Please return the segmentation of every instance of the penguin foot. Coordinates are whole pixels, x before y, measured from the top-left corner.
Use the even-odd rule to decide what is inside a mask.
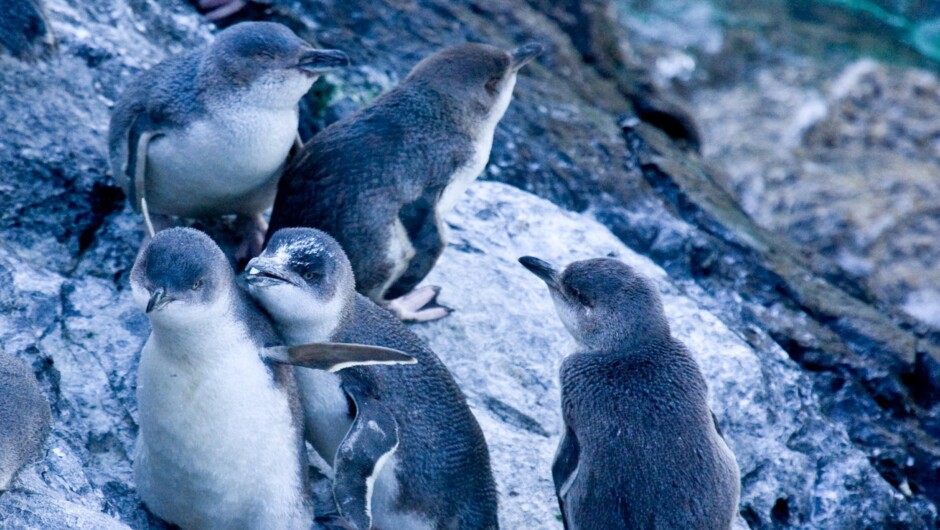
[[[404,295],[388,302],[386,307],[400,318],[403,322],[426,322],[443,318],[452,313],[453,309],[437,303],[437,297],[441,290],[440,286],[430,286],[426,285],[415,289]]]
[[[206,18],[214,21],[226,18],[244,9],[247,5],[247,1],[243,0],[199,0],[199,9],[208,10],[205,14]]]

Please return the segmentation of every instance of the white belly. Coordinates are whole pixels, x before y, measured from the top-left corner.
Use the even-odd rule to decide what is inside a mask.
[[[244,112],[225,120],[212,118],[192,124],[189,128],[160,136],[151,141],[148,151],[146,186],[148,203],[152,212],[187,217],[213,216],[236,213],[249,215],[262,212],[273,204],[277,183],[297,133],[298,115],[297,108],[279,111],[260,109]]]
[[[453,208],[472,182],[480,175],[487,165],[492,146],[492,142],[495,129],[495,123],[493,128],[486,130],[474,144],[474,156],[454,174],[450,183],[444,190],[438,202],[437,209],[438,218],[443,219]]]
[[[150,509],[161,518],[187,529],[216,528],[245,529],[287,529],[309,527],[312,515],[306,505],[300,480],[300,450],[294,434],[287,395],[275,385],[256,352],[251,350],[246,340],[239,341],[239,330],[225,330],[232,341],[218,341],[219,355],[208,362],[188,353],[176,351],[174,355],[167,355],[152,336],[143,350],[138,375],[138,394],[140,425],[134,467],[139,493]]]

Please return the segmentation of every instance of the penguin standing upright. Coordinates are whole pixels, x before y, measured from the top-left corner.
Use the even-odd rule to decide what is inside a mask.
[[[394,348],[418,359],[414,366],[355,367],[333,374],[303,369],[295,369],[305,413],[307,438],[325,461],[333,465],[335,501],[342,515],[359,529],[416,530],[437,529],[486,530],[498,528],[496,490],[490,466],[488,449],[483,434],[451,374],[433,352],[396,317],[355,292],[353,270],[340,245],[328,235],[316,229],[294,228],[275,232],[264,252],[249,263],[245,273],[250,293],[270,316],[288,345],[318,342],[358,343]]]
[[[546,283],[562,322],[579,344],[578,351],[565,359],[561,366],[562,412],[565,430],[554,460],[552,474],[566,530],[620,529],[707,530],[730,529],[738,509],[740,478],[736,460],[719,432],[707,402],[707,387],[698,366],[686,347],[672,336],[658,292],[651,282],[620,261],[607,258],[574,262],[559,272],[542,260],[524,256],[519,262]]]
[[[199,218],[238,214],[245,241],[237,253],[246,260],[259,252],[267,224],[260,214],[273,204],[279,178],[298,136],[298,102],[321,73],[348,64],[348,56],[337,50],[316,50],[283,25],[264,21],[236,24],[222,31],[208,47],[169,58],[140,74],[118,101],[113,110],[108,133],[110,158],[115,180],[122,186],[135,210],[143,213],[149,234],[173,224],[168,216]]]
[[[489,45],[467,43],[448,48],[420,61],[398,86],[354,115],[329,126],[304,145],[281,179],[267,237],[285,227],[311,227],[324,230],[339,241],[352,263],[358,291],[407,320],[430,320],[446,316],[447,309],[433,304],[438,289],[428,287],[411,292],[428,273],[445,247],[443,220],[472,181],[482,172],[488,161],[496,127],[510,103],[518,71],[543,51],[539,44],[528,44],[509,52]]]

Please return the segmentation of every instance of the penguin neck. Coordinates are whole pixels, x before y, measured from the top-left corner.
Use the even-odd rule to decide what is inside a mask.
[[[171,313],[151,315],[152,339],[160,346],[160,350],[171,356],[183,358],[192,363],[205,359],[213,362],[218,359],[207,352],[225,351],[227,355],[235,355],[241,349],[233,347],[234,344],[243,342],[248,333],[245,325],[237,318],[232,296],[223,296],[210,304],[190,307],[172,307],[172,303],[162,311],[174,311]]]
[[[316,303],[308,304],[303,313],[297,318],[279,318],[276,324],[279,333],[288,345],[296,345],[332,341],[346,325],[353,309],[353,302],[340,297],[336,297],[325,303]]]
[[[666,349],[673,340],[669,328],[664,329],[657,327],[645,327],[641,329],[604,330],[607,332],[584,338],[578,342],[580,351],[606,352],[613,356],[624,357],[642,357],[646,355],[658,355],[659,351]]]

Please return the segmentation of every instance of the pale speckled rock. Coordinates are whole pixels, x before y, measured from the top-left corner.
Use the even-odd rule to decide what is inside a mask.
[[[561,528],[549,467],[561,432],[557,368],[574,343],[559,321],[545,286],[515,261],[521,255],[534,255],[559,265],[590,257],[615,256],[657,281],[674,332],[694,353],[709,384],[711,405],[739,462],[743,479],[741,510],[755,514],[779,513],[797,528],[859,528],[877,524],[886,513],[897,513],[903,501],[870,465],[864,455],[850,444],[845,433],[819,414],[816,399],[797,366],[778,347],[762,357],[702,306],[715,305],[695,284],[673,282],[652,261],[633,252],[590,216],[566,212],[541,199],[499,183],[475,183],[447,221],[450,233],[448,248],[425,283],[443,286],[441,302],[457,310],[447,319],[413,327],[443,359],[465,391],[487,437],[501,497],[501,523],[503,528]]]

